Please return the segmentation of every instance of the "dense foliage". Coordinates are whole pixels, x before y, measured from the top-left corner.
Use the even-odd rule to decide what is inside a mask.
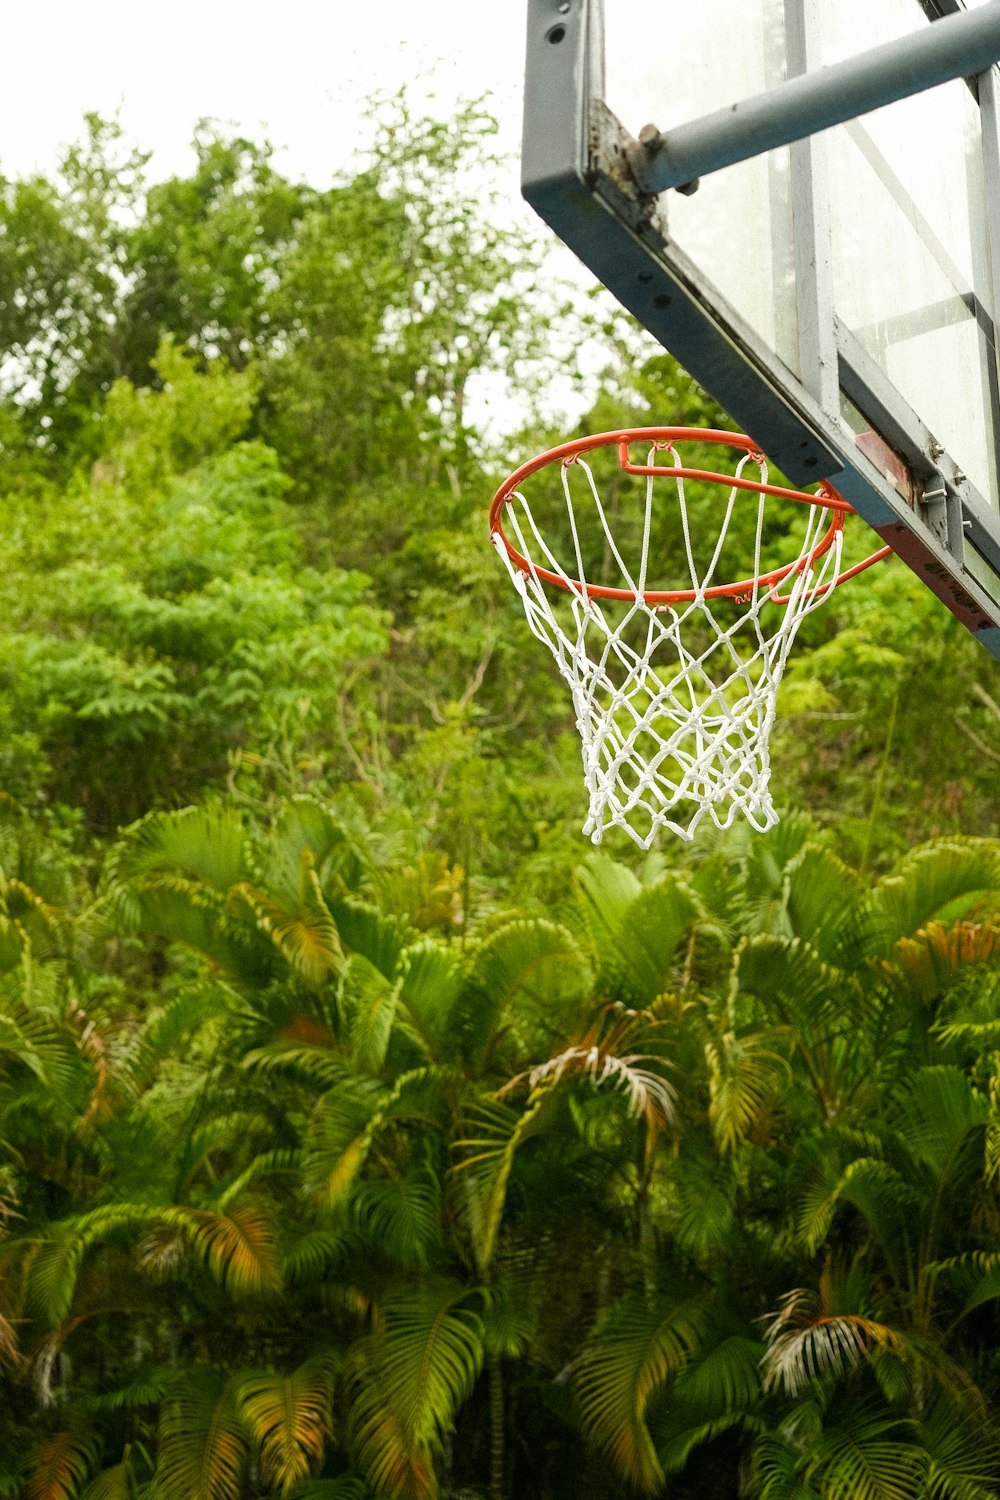
[[[588,854],[572,710],[484,537],[487,501],[501,469],[550,437],[541,418],[494,450],[470,425],[470,404],[538,391],[563,368],[562,341],[585,335],[607,354],[582,429],[648,421],[726,425],[700,389],[598,302],[561,311],[539,245],[492,213],[491,120],[476,104],[447,124],[413,118],[399,101],[373,109],[373,144],[357,172],[324,191],[281,178],[266,146],[200,129],[193,175],[149,186],[143,159],[97,118],[51,178],[0,183],[0,447],[4,520],[0,676],[0,1495],[36,1500],[218,1500],[285,1495],[325,1500],[606,1500],[624,1493],[796,1500],[977,1500],[1000,1493],[1000,883],[996,668],[899,564],[865,576],[803,627],[773,746],[780,827],[762,838],[741,829],[641,856],[622,840]]]

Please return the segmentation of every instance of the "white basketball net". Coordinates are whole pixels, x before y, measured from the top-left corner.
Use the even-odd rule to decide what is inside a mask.
[[[559,465],[575,555],[570,572],[551,552],[520,489],[512,492],[503,515],[510,539],[531,566],[527,574],[514,565],[498,535],[493,540],[521,597],[531,632],[547,645],[572,691],[590,812],[583,829],[597,845],[608,828],[619,827],[646,850],[662,826],[689,840],[707,815],[719,829],[730,827],[738,811],[761,833],[778,822],[770,793],[769,735],[774,721],[777,691],[799,623],[832,591],[840,571],[842,532],[820,558],[809,561],[831,520],[823,506],[801,504],[801,543],[784,580],[772,588],[755,581],[739,599],[705,599],[705,589],[731,580],[714,578],[735,506],[757,503],[755,550],[748,574],[760,577],[765,497],[733,487],[727,497],[718,542],[706,567],[699,573],[693,554],[683,477],[667,472],[646,478],[641,557],[634,573],[621,557],[590,466],[578,456]],[[647,571],[654,486],[672,487],[678,508],[693,601],[674,605],[647,605],[642,594],[663,587]],[[570,469],[582,471],[597,521],[634,601],[592,599],[576,585],[587,585],[579,537],[592,520],[577,515],[570,485]],[[767,470],[759,456],[744,454],[734,474],[755,460],[766,483]],[[564,580],[566,590],[539,579],[539,567]],[[698,640],[697,654],[684,645],[685,634]]]

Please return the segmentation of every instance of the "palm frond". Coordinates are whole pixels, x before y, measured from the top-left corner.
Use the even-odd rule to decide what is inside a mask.
[[[821,960],[835,967],[854,967],[867,953],[871,940],[871,922],[865,893],[857,872],[841,861],[831,850],[808,843],[792,859],[785,871],[785,907],[791,934],[808,943]]]
[[[601,967],[601,983],[609,992],[630,1005],[647,1007],[672,986],[678,945],[694,923],[705,914],[696,893],[673,874],[659,877],[655,883],[641,887],[623,874],[622,867],[603,856],[591,856],[578,873],[585,919],[594,939],[594,945]]]
[[[624,1096],[629,1117],[642,1118],[655,1128],[660,1128],[674,1118],[676,1106],[676,1092],[666,1079],[642,1064],[662,1061],[651,1054],[630,1054],[623,1057],[598,1047],[573,1046],[532,1069],[528,1075],[529,1085],[533,1091],[547,1084],[557,1084],[563,1079],[584,1076],[596,1088],[605,1087]]]
[[[249,1071],[257,1071],[265,1074],[286,1072],[312,1085],[326,1090],[350,1076],[349,1064],[342,1055],[327,1045],[279,1037],[246,1053],[240,1060],[240,1065]]]
[[[381,903],[419,931],[452,926],[460,915],[464,872],[460,866],[451,863],[442,851],[425,851],[403,865],[380,869],[375,877]]]
[[[30,943],[22,926],[5,914],[0,913],[0,973],[6,974],[18,968],[30,953]]]
[[[663,994],[673,988],[682,946],[693,926],[703,915],[703,909],[694,892],[678,876],[671,874],[644,888],[630,907],[625,924],[617,934],[616,950],[617,960],[613,974],[602,962],[611,984],[611,992],[627,1004],[638,1007],[649,1007]]]
[[[964,1405],[940,1396],[925,1414],[917,1427],[918,1440],[928,1456],[926,1494],[929,1500],[994,1500],[1000,1481],[1000,1446],[992,1423],[977,1420]]]
[[[983,965],[991,965],[994,983],[996,979],[995,959],[1000,951],[1000,927],[962,920],[949,924],[933,921],[921,928],[914,937],[902,937],[897,942],[891,958],[884,961],[887,970],[896,970],[911,994],[925,1005],[950,988],[969,971],[978,972]]]
[[[846,1166],[823,1200],[819,1194],[811,1195],[806,1206],[808,1211],[800,1222],[809,1248],[815,1250],[827,1233],[838,1201],[850,1203],[862,1214],[886,1257],[895,1276],[906,1278],[901,1258],[906,1255],[910,1237],[909,1229],[925,1211],[924,1198],[891,1164],[873,1157],[861,1157]]]
[[[392,1295],[382,1306],[380,1324],[372,1335],[352,1350],[349,1381],[353,1394],[350,1419],[357,1462],[373,1489],[391,1500],[436,1500],[439,1490],[434,1464],[453,1428],[456,1411],[470,1391],[483,1361],[481,1322],[467,1305],[465,1288],[445,1285]]]
[[[523,919],[507,922],[489,935],[476,950],[470,981],[451,1009],[451,1025],[460,1045],[460,1054],[472,1068],[483,1067],[514,1013],[535,1003],[551,1014],[564,1006],[574,1008],[590,988],[590,967],[569,930],[545,919]]]
[[[304,1485],[296,1491],[295,1500],[366,1500],[366,1488],[362,1480],[351,1474],[347,1474],[334,1479],[313,1481]]]
[[[1000,1252],[974,1251],[928,1263],[925,1267],[925,1273],[935,1286],[942,1282],[953,1298],[959,1299],[960,1304],[956,1322],[987,1303],[1000,1297]]]
[[[322,1463],[327,1440],[332,1431],[333,1366],[328,1358],[307,1362],[288,1377],[262,1372],[242,1375],[236,1379],[234,1394],[240,1417],[260,1458],[262,1478],[267,1485],[278,1487],[285,1495],[296,1485],[310,1479]]]
[[[133,1259],[143,1274],[155,1283],[163,1283],[178,1277],[186,1266],[189,1252],[189,1234],[179,1223],[155,1220],[139,1234],[134,1244]]]
[[[910,1152],[939,1178],[956,1175],[963,1167],[978,1176],[982,1166],[983,1137],[991,1112],[989,1099],[977,1090],[962,1070],[952,1066],[932,1066],[919,1070],[899,1094],[897,1103],[902,1135]]]
[[[234,1383],[211,1371],[189,1371],[174,1382],[161,1408],[157,1459],[153,1489],[155,1500],[241,1500],[249,1455],[249,1448],[234,1396]]]
[[[341,1267],[355,1243],[354,1233],[345,1227],[312,1229],[297,1239],[286,1253],[282,1263],[282,1274],[285,1281],[292,1283],[320,1281],[325,1280]]]
[[[798,1207],[796,1229],[799,1238],[810,1253],[814,1253],[827,1237],[840,1199],[840,1190],[847,1165],[856,1160],[882,1161],[883,1142],[872,1133],[835,1127],[826,1129],[822,1141],[815,1141],[805,1152],[805,1160],[811,1164],[804,1173],[805,1185]]]
[[[572,1378],[585,1435],[609,1454],[622,1475],[640,1491],[652,1495],[664,1482],[664,1472],[645,1419],[649,1403],[667,1380],[685,1366],[701,1335],[705,1320],[704,1307],[698,1302],[652,1309],[644,1300],[630,1300],[613,1309],[603,1326],[588,1339],[576,1362]]]
[[[704,1415],[714,1415],[734,1411],[743,1412],[752,1407],[759,1397],[762,1389],[760,1363],[766,1347],[758,1341],[741,1334],[730,1334],[705,1351],[699,1351],[677,1377],[675,1390],[679,1399],[696,1408]]]
[[[785,1058],[773,1049],[773,1043],[786,1035],[775,1027],[738,1036],[730,1031],[705,1043],[705,1052],[709,1076],[709,1117],[715,1139],[721,1151],[729,1151],[742,1144],[764,1119],[782,1081],[787,1081],[791,1071]]]
[[[113,880],[133,882],[156,873],[177,869],[223,894],[246,875],[245,851],[246,835],[239,813],[232,808],[217,807],[193,807],[171,812],[152,812],[129,828],[110,858],[108,870]]]
[[[827,1429],[809,1467],[821,1477],[821,1492],[825,1500],[914,1500],[915,1496],[925,1494],[927,1459],[921,1448],[902,1439],[909,1425],[892,1418],[873,1417],[866,1420],[859,1412],[855,1421]]]
[[[86,1036],[73,1024],[74,1014],[52,990],[55,964],[31,969],[31,984],[24,985],[16,999],[8,1000],[0,1012],[0,1068],[24,1070],[43,1086],[50,1107],[63,1107],[67,1114],[74,1116],[82,1109],[94,1086],[95,1065],[88,1054],[92,1049],[95,1035]],[[21,1084],[21,1097],[27,1100]]]
[[[199,1177],[206,1179],[210,1191],[217,1188],[218,1176],[214,1164],[217,1159],[227,1159],[234,1149],[248,1152],[268,1142],[271,1136],[270,1126],[257,1110],[242,1108],[225,1111],[220,1107],[191,1130],[178,1157],[178,1181],[186,1186]]]
[[[800,1199],[796,1222],[796,1234],[809,1253],[814,1253],[828,1237],[839,1202],[839,1192],[841,1177],[839,1162],[823,1162],[807,1184]]]
[[[541,1093],[521,1113],[498,1101],[479,1100],[469,1111],[463,1123],[463,1136],[455,1142],[455,1149],[464,1154],[453,1170],[464,1174],[465,1204],[476,1259],[481,1271],[485,1272],[492,1262],[504,1210],[509,1179],[518,1147],[543,1127],[543,1116],[550,1103],[551,1095]]]
[[[345,949],[363,955],[386,979],[394,979],[397,974],[399,961],[407,939],[407,930],[397,919],[386,915],[374,907],[355,898],[337,899],[330,894],[328,904],[334,917]]]
[[[61,1051],[61,1039],[55,1027],[46,1027],[50,1048],[39,1047],[38,1026],[32,1027],[19,1024],[19,1019],[16,1013],[0,1014],[0,1060],[6,1068],[14,1063],[26,1069],[42,1082],[46,1084],[50,1082],[49,1070],[46,1065],[45,1051],[56,1047]],[[30,1034],[31,1029],[35,1029],[36,1037]]]
[[[87,1399],[86,1410],[96,1413],[139,1410],[143,1408],[158,1405],[169,1387],[173,1374],[167,1367],[155,1367],[134,1376],[126,1384]]]
[[[983,1009],[988,1013],[973,1016],[963,1015],[950,1019],[941,1018],[931,1028],[933,1035],[946,1045],[956,1043],[963,1044],[976,1056],[1000,1049],[1000,1018],[997,1014],[997,997],[1000,992],[1000,978],[984,981],[976,996],[977,1002],[984,1002]]]
[[[167,876],[157,877],[157,882],[131,891],[127,925],[129,930],[156,934],[194,950],[224,972],[238,980],[261,984],[278,966],[265,941],[246,924],[228,921],[222,898],[213,891],[199,887],[181,877]]]
[[[460,1052],[463,1040],[463,1017],[454,1013],[465,988],[467,977],[461,955],[432,939],[425,938],[406,949],[401,956],[395,994],[412,1032],[430,1057],[435,1060]]]
[[[88,1477],[99,1461],[101,1444],[96,1435],[70,1429],[54,1432],[38,1440],[32,1447],[28,1461],[24,1500],[76,1500]]]
[[[355,953],[348,957],[341,973],[338,986],[338,1005],[345,1022],[355,1066],[364,1073],[378,1075],[382,1070],[396,1014],[400,990],[363,955]]]
[[[90,1482],[80,1496],[80,1500],[134,1500],[137,1487],[132,1465],[126,1459],[112,1467],[104,1470]]]
[[[677,1430],[672,1427],[670,1434],[665,1440],[661,1439],[658,1445],[658,1452],[665,1475],[681,1474],[695,1450],[703,1444],[709,1443],[723,1434],[738,1428],[742,1434],[764,1434],[767,1430],[767,1423],[763,1418],[744,1411],[732,1410],[719,1417]]]
[[[276,1148],[259,1154],[215,1196],[215,1205],[221,1210],[226,1210],[229,1204],[244,1194],[247,1187],[261,1177],[297,1174],[301,1172],[302,1152],[293,1148]]]
[[[605,1087],[624,1096],[628,1114],[634,1118],[642,1118],[651,1131],[662,1129],[674,1120],[676,1113],[676,1091],[662,1073],[671,1063],[663,1056],[660,1023],[646,1013],[634,1011],[614,1003],[603,1008],[585,1033],[554,1057],[530,1070],[526,1078],[531,1091],[557,1086],[563,1079],[585,1078],[596,1088]],[[505,1085],[503,1092],[513,1091],[520,1081],[520,1075]]]
[[[642,890],[641,882],[629,868],[603,853],[591,853],[577,869],[576,878],[581,894],[581,909],[595,952],[599,954],[605,952],[614,945],[626,922],[629,909]]]
[[[812,1040],[822,1040],[854,1030],[861,1033],[870,1015],[870,1000],[853,974],[825,963],[811,947],[798,938],[760,936],[745,941],[739,949],[736,972],[740,990],[757,996],[775,1022],[794,1027]]]
[[[281,1282],[274,1229],[269,1217],[257,1205],[249,1204],[223,1212],[211,1209],[177,1208],[160,1211],[165,1222],[178,1225],[188,1236],[195,1250],[204,1260],[213,1278],[235,1297],[255,1297],[276,1289]]]
[[[219,981],[212,983],[198,983],[187,986],[150,1014],[142,1030],[142,1046],[147,1058],[147,1066],[151,1067],[186,1035],[217,1018],[238,1010],[237,994]]]
[[[436,1175],[428,1169],[417,1169],[406,1176],[370,1180],[361,1185],[351,1203],[353,1220],[361,1237],[382,1250],[403,1266],[418,1267],[427,1265],[431,1253],[441,1242],[441,1190]]]
[[[158,1210],[144,1206],[112,1203],[53,1225],[41,1246],[32,1254],[29,1267],[28,1300],[37,1315],[51,1326],[63,1323],[69,1314],[84,1258],[91,1246],[122,1231],[142,1230],[156,1222]]]
[[[801,1394],[812,1382],[842,1375],[872,1357],[878,1351],[886,1351],[900,1357],[907,1353],[906,1339],[901,1333],[875,1320],[855,1314],[832,1314],[825,1310],[816,1294],[806,1289],[795,1289],[784,1296],[767,1329],[767,1351],[760,1366],[765,1390],[782,1389],[792,1397]]]
[[[716,1151],[692,1143],[672,1163],[663,1183],[665,1219],[676,1242],[685,1252],[710,1268],[730,1245],[737,1220],[736,1205],[736,1177]]]
[[[873,899],[883,936],[883,951],[887,957],[900,938],[911,937],[933,920],[952,922],[967,915],[980,895],[1000,888],[1000,858],[994,841],[984,839],[948,837],[914,850],[902,859],[893,873],[878,882]]]
[[[352,837],[329,809],[315,799],[299,794],[285,801],[275,822],[254,854],[260,882],[280,904],[289,909],[294,908],[300,892],[303,855],[307,853],[309,867],[314,869],[322,887],[343,880],[352,888],[369,868],[363,844]]]
[[[0,1314],[0,1365],[5,1365],[9,1368],[18,1366],[22,1363],[23,1357],[19,1351],[16,1329],[7,1318]]]
[[[268,936],[294,973],[306,985],[319,988],[343,968],[344,956],[336,923],[325,901],[313,864],[311,851],[303,849],[299,885],[294,903],[287,906],[267,892],[245,881],[231,889],[230,900],[237,908],[245,907],[263,933]]]
[[[6,972],[24,961],[28,963],[49,960],[66,951],[68,927],[64,914],[52,906],[36,891],[22,880],[5,876],[0,871],[0,972]]]
[[[815,1486],[806,1472],[802,1454],[798,1447],[787,1441],[779,1434],[762,1434],[754,1443],[751,1462],[752,1492],[756,1500],[825,1500],[820,1490]]]
[[[487,1355],[497,1358],[514,1358],[522,1356],[529,1346],[538,1321],[539,1295],[527,1275],[519,1274],[516,1264],[502,1267],[499,1276],[495,1272],[489,1283],[481,1289],[483,1340]]]
[[[902,1283],[906,1280],[906,1259],[909,1249],[912,1226],[920,1221],[926,1207],[924,1196],[891,1164],[868,1157],[862,1157],[847,1166],[835,1190],[835,1197],[857,1209],[867,1221],[871,1234],[880,1246],[893,1275]]]
[[[373,1081],[348,1077],[317,1100],[306,1125],[303,1153],[303,1175],[306,1185],[330,1207],[345,1197],[367,1158],[375,1133],[383,1118],[390,1097],[387,1090]]]

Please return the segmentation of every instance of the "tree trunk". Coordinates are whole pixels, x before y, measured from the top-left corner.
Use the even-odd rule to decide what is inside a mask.
[[[487,1365],[489,1387],[490,1433],[489,1500],[504,1500],[505,1493],[504,1476],[505,1444],[506,1440],[505,1423],[505,1410],[502,1367],[498,1356],[488,1356]]]

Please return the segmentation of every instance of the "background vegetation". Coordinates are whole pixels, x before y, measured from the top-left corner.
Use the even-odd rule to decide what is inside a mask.
[[[492,213],[492,121],[477,104],[446,124],[413,117],[399,100],[374,109],[374,146],[357,172],[324,191],[281,178],[266,146],[200,127],[193,175],[149,185],[142,156],[97,118],[50,178],[0,182],[0,412],[4,557],[0,649],[0,1494],[35,1500],[216,1500],[283,1495],[330,1500],[601,1500],[626,1493],[798,1500],[975,1500],[1000,1493],[996,1298],[1000,1297],[1000,869],[996,666],[899,564],[865,575],[804,625],[772,750],[782,824],[765,838],[737,830],[643,856],[622,840],[588,854],[573,712],[485,538],[487,501],[503,471],[554,436],[540,418],[492,447],[470,426],[469,401],[543,392],[584,334],[607,354],[580,431],[641,422],[726,424],[700,389],[598,301],[567,311],[539,245]]]

